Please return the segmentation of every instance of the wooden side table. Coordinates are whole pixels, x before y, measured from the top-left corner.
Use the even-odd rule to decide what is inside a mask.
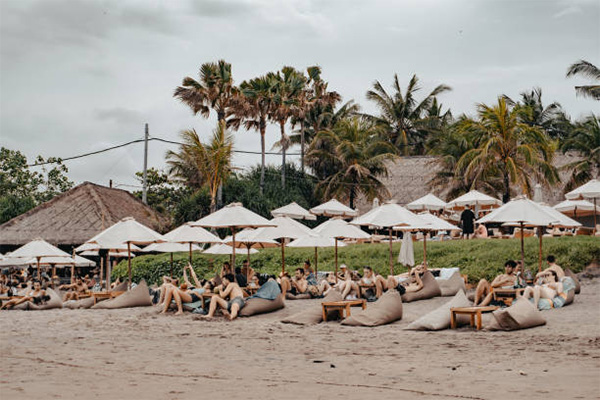
[[[322,305],[323,321],[327,321],[327,315],[329,311],[336,310],[339,312],[341,318],[344,318],[344,310],[345,312],[345,317],[349,317],[351,314],[350,307],[355,306],[361,306],[363,310],[366,309],[366,299],[360,299],[358,300],[339,301],[331,302],[323,302]]]
[[[456,330],[456,315],[459,314],[470,315],[470,326],[474,327],[476,321],[476,329],[479,330],[481,329],[482,321],[481,313],[491,312],[496,310],[500,307],[494,306],[486,306],[484,307],[455,307],[450,309],[451,315],[451,328]]]

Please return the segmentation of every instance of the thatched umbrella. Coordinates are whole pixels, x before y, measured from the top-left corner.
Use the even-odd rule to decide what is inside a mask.
[[[215,235],[199,226],[194,226],[189,222],[188,222],[171,231],[163,236],[170,242],[184,243],[188,245],[189,255],[189,262],[192,263],[192,244],[197,243],[221,243],[221,240]]]
[[[126,243],[128,250],[128,277],[129,279],[128,286],[130,289],[132,280],[131,263],[131,247],[133,244],[138,245],[145,245],[153,243],[159,243],[167,241],[164,237],[151,229],[139,223],[131,217],[127,217],[98,234],[87,242],[98,244],[100,249],[110,249],[114,248],[116,244]],[[110,283],[107,278],[107,285]]]
[[[229,228],[232,233],[232,239],[233,247],[236,247],[235,240],[236,231],[240,229],[247,228],[269,227],[274,225],[261,216],[243,207],[242,203],[231,203],[223,208],[190,224],[193,226],[199,226],[211,228]],[[232,265],[235,269],[235,252],[232,253]]]

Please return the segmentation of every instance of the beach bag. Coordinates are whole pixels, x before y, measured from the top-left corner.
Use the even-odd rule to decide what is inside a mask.
[[[342,325],[355,326],[364,326],[373,327],[391,323],[401,319],[402,317],[402,300],[398,291],[394,290],[390,290],[385,293],[376,301],[368,305],[366,309],[353,312],[351,316],[342,321]]]
[[[516,301],[508,308],[496,310],[492,314],[494,318],[491,319],[487,329],[492,330],[501,330],[510,331],[530,328],[546,324],[546,321],[541,313],[537,310],[533,304],[528,301]]]
[[[572,278],[575,284],[575,294],[579,294],[581,290],[581,286],[579,281],[577,277],[571,270],[567,268],[567,269],[564,270],[565,274],[565,276]]]
[[[238,314],[242,317],[247,317],[260,314],[268,313],[284,308],[284,297],[281,293],[277,298],[273,300],[269,300],[260,298],[253,298],[247,299],[245,305]]]
[[[145,281],[143,279],[136,287],[124,293],[113,299],[100,302],[90,308],[95,309],[109,309],[128,308],[135,307],[152,306],[152,299],[149,293],[148,287]]]
[[[447,279],[439,279],[441,278],[436,279],[441,291],[441,296],[453,296],[457,294],[461,289],[465,292],[466,288],[464,280],[460,274],[460,272],[455,272]]]
[[[441,290],[439,285],[432,273],[430,271],[426,271],[422,276],[423,288],[417,292],[412,292],[406,293],[402,295],[402,300],[404,303],[436,297],[441,295]]]
[[[306,325],[317,324],[323,321],[322,306],[320,301],[316,304],[310,304],[306,310],[288,317],[281,321],[283,323],[288,323],[300,325]],[[331,290],[321,301],[325,302],[342,301],[342,294],[335,290]],[[331,311],[328,315],[338,315],[338,311]]]
[[[464,292],[461,289],[454,297],[453,299],[408,325],[405,329],[410,330],[436,330],[449,329],[451,322],[451,314],[450,309],[457,307],[470,307],[471,303],[466,296]],[[465,315],[457,315],[457,326],[469,324],[470,322],[470,317]]]

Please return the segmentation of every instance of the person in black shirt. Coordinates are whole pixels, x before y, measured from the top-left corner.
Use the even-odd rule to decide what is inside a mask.
[[[245,275],[241,273],[243,272],[242,271],[240,267],[236,267],[235,270],[235,279],[240,287],[246,287],[247,285],[247,280]]]
[[[474,232],[474,227],[475,215],[471,209],[469,205],[466,205],[465,210],[461,214],[460,218],[462,230],[463,237],[469,238]]]

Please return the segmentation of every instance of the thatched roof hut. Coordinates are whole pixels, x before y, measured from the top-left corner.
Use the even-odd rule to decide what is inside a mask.
[[[79,245],[125,217],[131,216],[141,223],[159,232],[165,232],[169,227],[169,219],[143,203],[129,192],[124,190],[105,187],[88,182],[85,182],[39,206],[0,225],[0,246],[5,251],[24,244],[36,238],[41,238],[51,243],[62,247]]]

